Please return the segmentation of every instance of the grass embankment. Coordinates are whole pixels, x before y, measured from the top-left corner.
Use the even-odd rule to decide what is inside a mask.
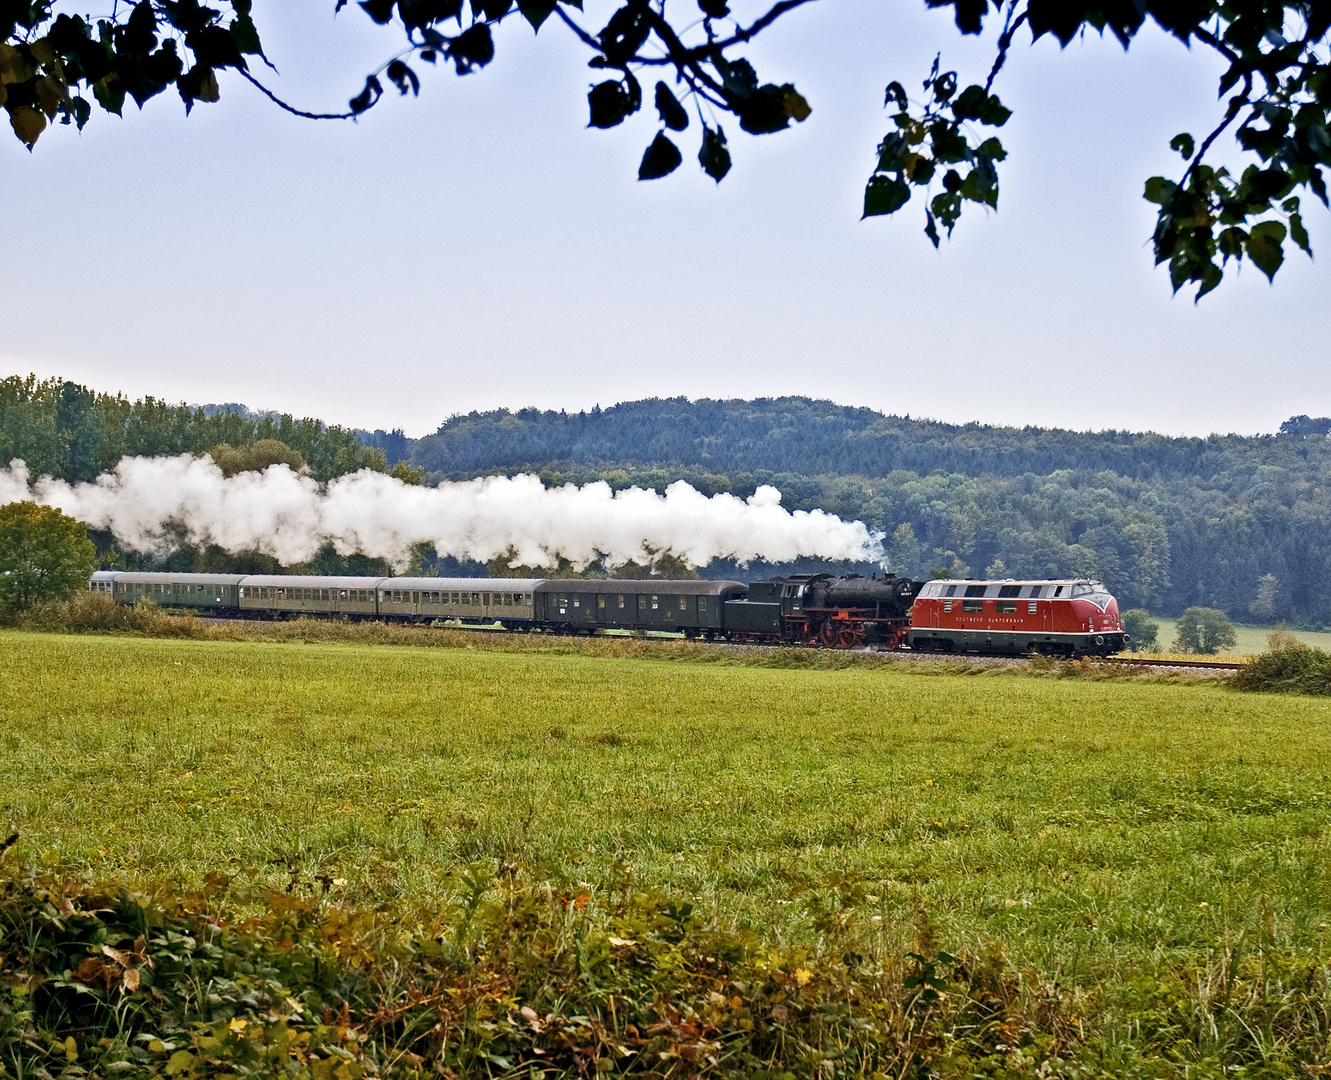
[[[367,1069],[492,1069],[544,1062],[561,1070],[738,1071],[853,1072],[1025,1075],[1034,1069],[1081,1075],[1265,1074],[1326,1060],[1330,702],[1233,693],[1215,686],[917,674],[886,663],[800,671],[580,654],[565,645],[441,649],[0,634],[0,814],[22,834],[8,860],[49,866],[46,884],[5,894],[1,949],[12,1000],[0,1022],[0,1059],[12,1073],[74,1061],[82,1068],[219,1070],[241,1060]],[[62,901],[65,879],[82,874],[156,893],[161,909],[130,897]],[[598,641],[596,648],[679,650],[685,645]],[[238,880],[181,900],[218,871]]]

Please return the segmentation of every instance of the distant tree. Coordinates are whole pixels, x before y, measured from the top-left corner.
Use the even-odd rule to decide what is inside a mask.
[[[398,460],[388,472],[393,477],[409,485],[418,486],[424,485],[424,467],[414,466],[404,460]]]
[[[261,439],[246,447],[236,448],[224,443],[209,449],[208,454],[227,478],[248,471],[261,471],[275,464],[285,464],[297,473],[307,468],[303,455],[276,439]]]
[[[1278,581],[1275,575],[1268,573],[1259,578],[1255,597],[1248,605],[1249,612],[1256,618],[1264,622],[1271,620],[1274,616]]]
[[[1203,607],[1189,607],[1180,617],[1176,625],[1176,636],[1173,645],[1176,651],[1206,654],[1213,654],[1236,643],[1236,635],[1228,616],[1221,610]]]
[[[1124,630],[1130,637],[1130,647],[1132,651],[1154,651],[1158,641],[1159,623],[1152,619],[1147,611],[1140,609],[1131,609],[1122,613],[1121,620]]]
[[[42,600],[62,598],[86,586],[97,565],[96,550],[83,524],[56,509],[29,502],[17,502],[0,507],[0,612],[15,614]]]
[[[921,546],[912,525],[908,522],[903,522],[893,531],[887,551],[886,565],[891,572],[904,576],[912,576],[917,572],[921,557]]]

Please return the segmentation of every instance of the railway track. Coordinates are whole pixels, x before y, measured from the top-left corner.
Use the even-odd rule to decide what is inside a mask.
[[[1185,660],[1127,657],[1113,656],[1104,659],[1098,662],[1128,667],[1186,668],[1214,670],[1218,672],[1225,671],[1237,671],[1244,665],[1238,661],[1210,660]]]

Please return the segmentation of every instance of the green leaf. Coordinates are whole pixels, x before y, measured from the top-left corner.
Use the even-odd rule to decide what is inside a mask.
[[[1291,215],[1289,228],[1291,237],[1297,245],[1311,257],[1312,253],[1307,232],[1303,224],[1300,213],[1295,213]]]
[[[1222,230],[1217,239],[1217,247],[1226,261],[1231,258],[1241,261],[1244,247],[1248,234],[1242,229],[1235,226]]]
[[[1269,220],[1258,223],[1250,230],[1246,245],[1248,256],[1271,281],[1281,265],[1284,259],[1282,244],[1286,236],[1286,228],[1282,222]]]
[[[1194,151],[1194,141],[1191,135],[1187,133],[1182,133],[1175,136],[1171,141],[1169,145],[1171,149],[1179,153],[1185,160],[1192,158]]]
[[[689,119],[687,112],[679,102],[670,88],[664,81],[658,81],[655,90],[655,104],[662,123],[671,130],[680,131],[684,130],[688,127]]]
[[[879,174],[871,177],[865,188],[863,218],[890,214],[901,208],[909,201],[911,194],[911,187],[902,180]]]
[[[1148,201],[1161,205],[1166,203],[1177,189],[1177,185],[1163,177],[1153,176],[1146,181],[1144,189],[1144,198]]]
[[[592,88],[588,95],[590,113],[589,126],[606,129],[618,125],[637,108],[630,93],[620,81],[608,80]]]
[[[555,3],[545,3],[538,0],[519,0],[519,10],[532,27],[534,31],[538,31],[544,22],[555,9]]]
[[[997,95],[989,95],[982,104],[979,111],[979,119],[981,123],[989,126],[1002,127],[1010,118],[1013,111],[1003,106]]]
[[[976,119],[980,116],[980,109],[986,98],[986,94],[982,86],[976,85],[971,85],[961,92],[952,106],[953,115],[959,120]]]
[[[714,130],[705,126],[698,160],[706,173],[719,183],[731,168],[731,160],[723,130],[719,127]]]
[[[935,219],[932,213],[926,209],[926,225],[924,231],[926,235],[931,241],[936,250],[940,244],[940,239]]]
[[[658,134],[646,150],[641,161],[638,176],[639,181],[661,178],[674,171],[683,161],[679,150],[663,132]]]
[[[782,101],[788,116],[798,122],[803,122],[811,113],[811,108],[804,97],[796,91],[793,85],[787,83],[781,87]]]

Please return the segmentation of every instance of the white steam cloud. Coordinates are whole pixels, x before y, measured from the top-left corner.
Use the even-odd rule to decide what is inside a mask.
[[[614,566],[667,551],[698,567],[722,557],[784,561],[804,556],[873,561],[882,557],[881,534],[822,511],[786,511],[775,488],[763,485],[747,501],[726,493],[708,497],[681,480],[661,493],[635,488],[614,492],[603,482],[546,489],[537,476],[491,477],[430,487],[412,485],[366,469],[322,485],[282,464],[226,478],[210,458],[181,457],[127,458],[92,483],[71,484],[44,476],[32,484],[25,464],[16,458],[0,475],[0,504],[28,499],[56,507],[95,528],[110,530],[124,547],[142,553],[164,553],[179,544],[216,545],[230,552],[257,550],[289,565],[310,560],[327,541],[342,555],[356,552],[385,559],[398,570],[406,568],[413,545],[429,542],[439,554],[483,561],[514,551],[516,564],[551,567],[559,554],[582,567],[601,557]]]

